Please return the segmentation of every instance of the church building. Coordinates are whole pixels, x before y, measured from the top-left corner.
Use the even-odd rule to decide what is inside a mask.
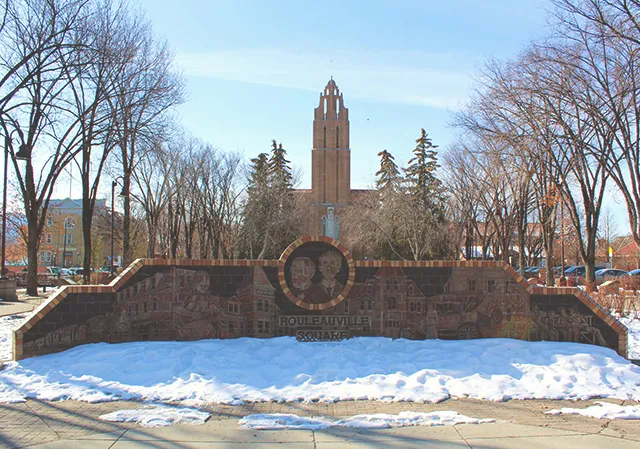
[[[298,190],[299,194],[304,194],[311,207],[311,212],[307,225],[306,233],[313,235],[322,235],[335,239],[340,239],[340,214],[362,190],[352,190],[350,183],[350,158],[351,154],[350,145],[349,112],[344,103],[343,96],[332,77],[321,94],[318,107],[314,109],[313,132],[312,167],[312,190]]]

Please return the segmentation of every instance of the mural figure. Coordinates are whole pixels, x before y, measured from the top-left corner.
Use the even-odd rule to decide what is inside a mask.
[[[588,324],[588,322],[584,315],[580,313],[576,310],[572,309],[569,316],[569,320],[575,340],[579,342],[581,338],[586,339],[589,343],[607,347],[607,344],[600,331],[600,330]]]
[[[308,257],[298,257],[291,262],[291,277],[292,293],[301,300],[305,300],[305,292],[312,286],[312,279],[316,272],[316,268],[314,262]]]
[[[341,293],[344,287],[335,277],[340,273],[342,266],[342,256],[337,250],[329,250],[324,252],[320,255],[318,260],[319,264],[319,270],[323,277],[321,281],[309,288],[306,300],[307,302],[316,304],[323,303],[330,301]]]
[[[219,315],[219,311],[209,296],[210,275],[205,271],[201,270],[195,273],[193,280],[195,293],[188,296],[185,302],[178,304],[173,307],[178,334],[181,339],[193,339],[212,338],[216,337],[216,325],[214,321]]]
[[[438,339],[438,313],[436,309],[434,304],[429,303],[427,307],[427,311],[425,323],[426,325],[426,339]]]

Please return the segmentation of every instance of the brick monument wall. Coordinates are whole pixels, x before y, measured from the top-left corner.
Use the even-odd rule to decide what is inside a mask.
[[[277,261],[225,260],[173,260],[151,259],[137,261],[108,286],[67,286],[37,309],[14,334],[14,358],[18,359],[62,350],[85,343],[220,338],[293,336],[304,342],[332,340],[362,336],[420,339],[516,338],[526,340],[573,341],[607,346],[626,356],[626,329],[585,294],[574,288],[549,289],[530,286],[510,266],[494,261],[355,261],[341,244],[325,237],[305,237],[294,242]]]

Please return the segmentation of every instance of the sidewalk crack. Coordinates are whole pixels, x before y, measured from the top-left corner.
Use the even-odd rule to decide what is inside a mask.
[[[122,437],[127,433],[129,429],[125,429],[125,431],[110,445],[108,449],[111,449],[115,444],[119,442]]]
[[[467,445],[470,449],[473,449],[469,442],[467,440],[461,433],[459,430],[457,425],[453,425],[454,428],[458,434]]]
[[[48,422],[30,406],[29,401],[26,401],[25,404],[28,409],[41,421],[45,424],[45,426],[55,434],[58,440],[62,439],[61,438],[60,434],[50,426]]]

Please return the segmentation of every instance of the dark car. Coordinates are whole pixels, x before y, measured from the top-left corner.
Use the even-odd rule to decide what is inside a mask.
[[[629,273],[623,270],[609,268],[605,268],[595,272],[595,276],[597,280],[602,280],[606,278],[620,277],[624,277],[629,275]]]

